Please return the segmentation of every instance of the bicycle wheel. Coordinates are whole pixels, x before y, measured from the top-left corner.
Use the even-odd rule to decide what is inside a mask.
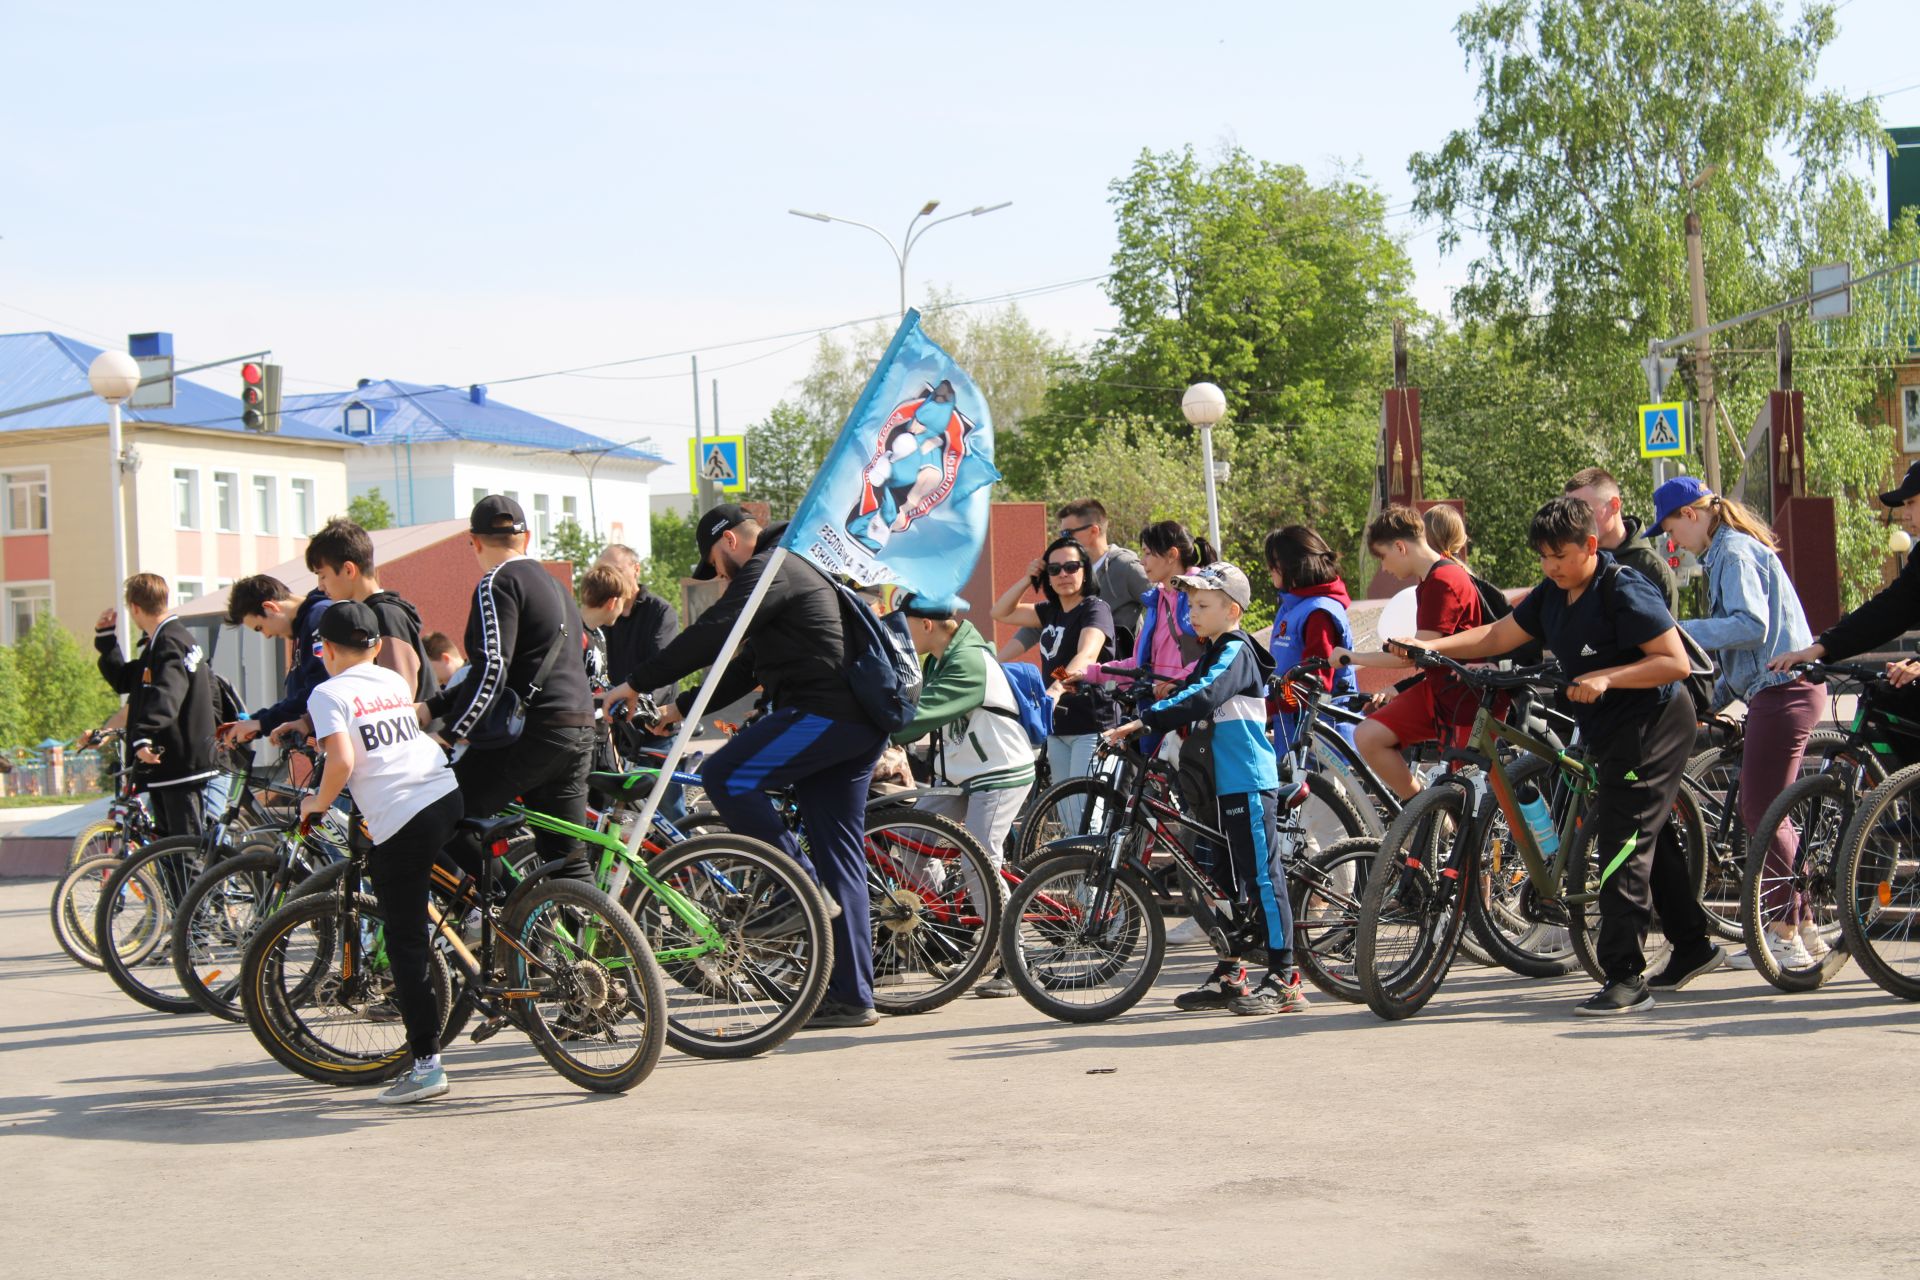
[[[1920,765],[1899,771],[1863,798],[1843,840],[1836,895],[1846,947],[1870,978],[1888,993],[1906,1000],[1920,1000],[1920,853],[1920,806]]]
[[[1291,869],[1294,927],[1293,954],[1303,974],[1322,991],[1346,1002],[1361,1003],[1365,1001],[1355,973],[1355,952],[1361,900],[1380,842],[1369,835],[1337,842],[1310,860],[1310,870]]]
[[[1081,838],[1050,847],[1055,852],[1033,865],[1011,895],[1001,929],[1000,954],[1012,984],[1033,1007],[1056,1020],[1094,1023],[1115,1017],[1136,1004],[1156,980],[1166,953],[1165,922],[1150,885],[1133,867],[1123,867],[1111,877],[1111,893],[1097,912],[1097,884],[1106,875],[1104,839]]]
[[[508,981],[515,988],[539,992],[534,999],[514,1001],[538,1052],[561,1076],[580,1087],[594,1092],[626,1092],[652,1072],[664,1047],[667,1023],[663,978],[644,935],[632,918],[601,890],[580,882],[549,878],[523,885],[505,904],[503,931],[523,949],[506,948]]]
[[[1044,847],[1070,838],[1106,835],[1118,821],[1124,802],[1121,792],[1103,778],[1082,776],[1054,784],[1030,803],[1021,819],[1014,860],[1021,868],[1029,865]]]
[[[111,819],[103,819],[90,825],[75,837],[70,848],[67,864],[68,870],[93,857],[105,855],[124,857],[126,852],[125,835],[121,824]]]
[[[1607,980],[1599,954],[1600,915],[1597,896],[1604,871],[1593,846],[1597,827],[1589,815],[1582,823],[1564,872],[1564,892],[1570,895],[1583,891],[1597,895],[1594,899],[1568,910],[1574,951],[1588,977],[1603,984]],[[1659,838],[1673,841],[1687,867],[1692,891],[1698,900],[1704,872],[1700,813],[1692,802],[1692,791],[1683,782]],[[1660,956],[1668,944],[1657,910],[1652,914],[1641,944],[1648,974],[1660,968]]]
[[[50,904],[52,928],[57,941],[68,956],[88,969],[101,970],[104,966],[98,955],[98,944],[94,926],[102,893],[113,874],[126,861],[120,854],[102,854],[89,859],[69,869],[56,885]],[[122,944],[137,947],[150,939],[127,938]]]
[[[1496,806],[1481,843],[1478,872],[1468,908],[1469,932],[1494,963],[1520,975],[1537,978],[1561,976],[1574,971],[1580,963],[1573,953],[1565,908],[1541,901],[1514,844],[1505,813]],[[1539,786],[1552,766],[1546,761],[1528,755],[1508,773],[1515,789],[1528,780]]]
[[[1459,785],[1434,785],[1414,797],[1389,826],[1366,882],[1356,942],[1355,971],[1359,987],[1369,1007],[1381,1018],[1399,1021],[1419,1011],[1441,985],[1458,952],[1478,861],[1456,849],[1467,818],[1469,794]]]
[[[198,1012],[198,1006],[187,996],[174,971],[170,941],[177,908],[189,884],[203,865],[202,838],[189,835],[156,839],[123,861],[103,888],[94,923],[95,939],[113,941],[100,952],[104,969],[122,991],[137,1002],[160,1012],[180,1014]]]
[[[235,856],[216,863],[196,878],[181,901],[171,934],[170,951],[176,979],[187,998],[200,1010],[233,1023],[245,1021],[241,1001],[244,956],[250,940],[261,923],[288,900],[291,885],[305,878],[308,870],[298,862],[291,863],[284,878],[280,873],[283,859],[277,849],[255,842]]]
[[[649,874],[689,902],[720,937],[717,947],[705,950],[696,929],[645,883],[630,880],[622,901],[644,933],[666,980],[666,1041],[681,1052],[712,1058],[742,1058],[764,1053],[780,1045],[812,1015],[825,990],[832,969],[833,941],[825,900],[811,878],[788,855],[762,842],[726,834],[697,837],[671,847],[650,859]]]
[[[1835,887],[1835,865],[1842,838],[1855,807],[1850,788],[1840,776],[1824,774],[1793,781],[1768,807],[1750,841],[1742,900],[1742,919],[1746,949],[1760,975],[1779,990],[1790,992],[1813,991],[1844,966],[1847,960]],[[1773,928],[1805,919],[1815,924],[1826,950],[1806,966],[1788,968],[1764,938]],[[1785,836],[1792,851],[1784,863],[1768,855],[1776,832]]]
[[[927,1012],[946,1004],[974,985],[995,955],[1005,894],[1002,881],[983,847],[961,823],[908,805],[885,805],[867,812],[864,846],[873,938],[874,1007],[880,1012],[899,1015]]]
[[[383,1082],[401,1073],[411,1060],[403,1024],[393,1014],[393,982],[383,949],[383,918],[372,896],[330,893],[295,898],[263,922],[253,936],[242,961],[244,1019],[258,1042],[283,1066],[310,1080],[331,1085],[363,1085]],[[447,964],[437,950],[430,952],[429,978],[440,1009],[445,1010],[451,995]]]

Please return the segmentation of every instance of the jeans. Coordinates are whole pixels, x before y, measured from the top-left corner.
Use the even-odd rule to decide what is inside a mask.
[[[1046,739],[1046,752],[1053,783],[1057,784],[1089,774],[1099,739],[1097,732],[1067,736],[1051,735]],[[1085,802],[1077,798],[1062,802],[1057,811],[1069,831],[1080,830]]]

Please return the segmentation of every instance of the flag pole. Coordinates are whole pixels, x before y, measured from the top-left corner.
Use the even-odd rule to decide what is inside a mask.
[[[686,751],[709,704],[718,681],[737,651],[749,626],[789,552],[785,546],[778,546],[770,554],[765,567],[709,669],[660,768],[660,773],[626,842],[627,852],[636,856],[657,812],[672,775]]]

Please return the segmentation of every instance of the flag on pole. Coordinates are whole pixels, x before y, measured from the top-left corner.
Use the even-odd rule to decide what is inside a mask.
[[[894,584],[921,597],[954,598],[973,572],[986,536],[991,485],[1000,478],[994,464],[990,409],[972,379],[921,331],[919,312],[909,311],[874,371],[793,518],[781,544],[825,570],[867,585]]]

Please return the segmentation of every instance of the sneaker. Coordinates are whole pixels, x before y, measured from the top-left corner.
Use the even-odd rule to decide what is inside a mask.
[[[1188,917],[1180,923],[1167,931],[1166,938],[1168,946],[1181,946],[1208,943],[1209,938],[1206,932],[1193,917]]]
[[[1727,957],[1721,946],[1703,942],[1700,946],[1683,954],[1677,950],[1670,955],[1666,965],[1659,974],[1647,979],[1648,988],[1679,990],[1697,978],[1718,968]]]
[[[1245,997],[1249,990],[1244,963],[1238,960],[1220,962],[1200,987],[1176,996],[1173,1003],[1177,1009],[1184,1011],[1207,1011],[1228,1008],[1233,1001]]]
[[[1637,976],[1629,980],[1608,982],[1598,993],[1574,1008],[1573,1015],[1587,1017],[1605,1017],[1642,1012],[1654,1007],[1654,998],[1645,980]]]
[[[1232,1000],[1228,1006],[1233,1014],[1245,1016],[1304,1012],[1308,1005],[1299,974],[1296,970],[1284,981],[1270,971],[1257,988]]]
[[[1740,971],[1752,971],[1756,968],[1752,955],[1743,948],[1739,950],[1727,952],[1725,962],[1727,968]]]
[[[1797,931],[1802,944],[1812,960],[1819,961],[1828,955],[1831,949],[1822,936],[1818,927],[1811,922],[1802,922]]]
[[[403,1018],[396,1000],[390,995],[382,998],[367,1007],[364,1015],[369,1022],[386,1024],[402,1022]]]
[[[824,998],[805,1024],[805,1029],[826,1029],[861,1028],[876,1025],[881,1018],[874,1008],[850,1005]]]
[[[986,980],[978,984],[974,989],[974,996],[982,998],[1003,998],[1017,995],[1016,989],[1003,969],[998,969]]]
[[[394,1105],[425,1101],[446,1094],[450,1088],[445,1070],[440,1065],[423,1072],[416,1068],[411,1069],[378,1095],[378,1101],[383,1104]]]
[[[1766,943],[1780,969],[1791,971],[1804,970],[1814,966],[1815,960],[1797,932],[1783,936],[1770,930],[1765,936]]]

